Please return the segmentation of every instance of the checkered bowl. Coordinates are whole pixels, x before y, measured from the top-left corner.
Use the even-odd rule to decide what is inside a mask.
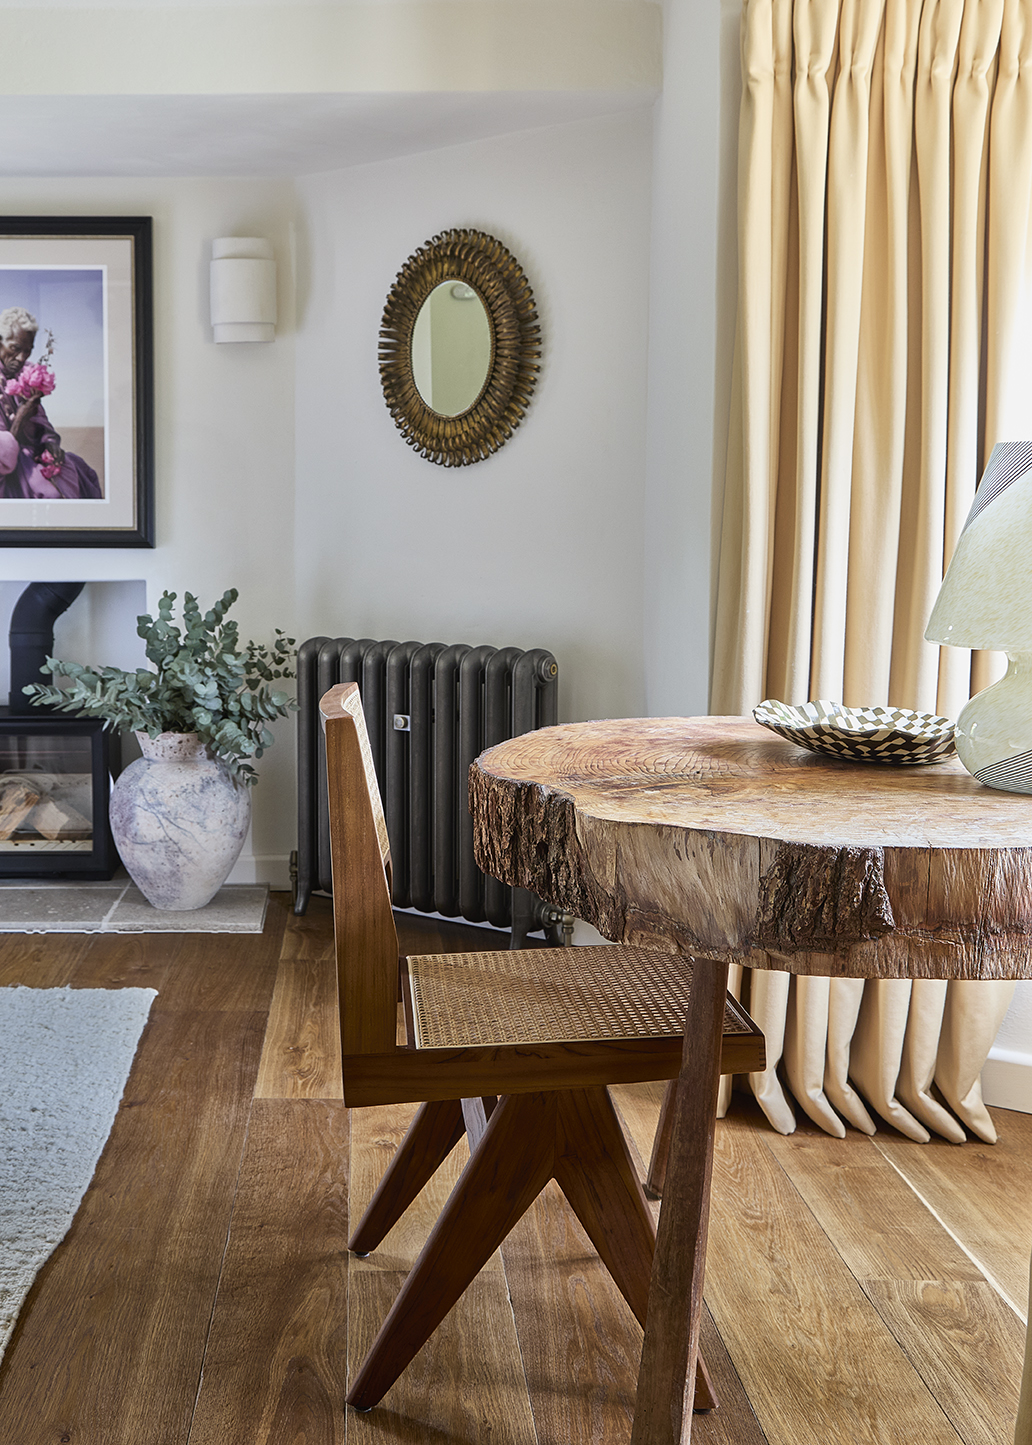
[[[849,708],[839,703],[817,700],[795,707],[769,698],[753,709],[753,716],[757,722],[803,748],[843,759],[895,765],[926,765],[942,762],[954,753],[954,722],[943,717],[890,707]]]

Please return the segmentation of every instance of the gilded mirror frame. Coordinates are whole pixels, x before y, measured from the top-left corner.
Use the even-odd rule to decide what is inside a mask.
[[[379,340],[379,369],[387,408],[406,441],[428,460],[444,466],[471,465],[498,451],[524,418],[536,382],[541,356],[540,329],[531,288],[520,265],[500,241],[480,231],[454,228],[433,237],[408,258],[391,287],[383,314]],[[438,284],[449,281],[463,282],[474,290],[484,305],[491,328],[491,353],[486,381],[472,405],[456,416],[447,416],[431,410],[418,392],[412,366],[412,338],[421,307]]]

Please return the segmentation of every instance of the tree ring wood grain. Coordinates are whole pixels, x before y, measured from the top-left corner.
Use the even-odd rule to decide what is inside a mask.
[[[403,438],[427,460],[445,466],[464,466],[483,460],[504,445],[526,414],[540,367],[541,348],[540,329],[530,285],[517,260],[499,240],[477,230],[453,229],[434,236],[408,258],[391,287],[382,318],[379,341],[379,367],[386,404]],[[445,416],[431,409],[418,392],[412,367],[412,337],[420,309],[436,286],[452,279],[476,290],[488,315],[491,331],[491,355],[486,382],[473,404],[457,416]]]

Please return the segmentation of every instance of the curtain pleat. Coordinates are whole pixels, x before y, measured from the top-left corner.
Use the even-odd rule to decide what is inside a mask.
[[[1032,276],[1032,233],[1029,222],[1032,181],[1032,9],[1027,0],[1004,0],[997,79],[991,105],[987,250],[988,266],[987,289],[985,437],[1010,440],[1026,436],[1029,417],[1029,331]]]
[[[908,400],[910,195],[913,154],[913,97],[920,5],[910,0],[888,0],[872,78],[861,310],[853,448],[847,610],[851,623],[845,643],[842,701],[889,703]]]
[[[714,713],[746,713],[764,697],[893,704],[955,716],[969,695],[1000,675],[1000,658],[927,644],[922,631],[994,441],[1032,436],[1029,384],[1032,355],[1032,0],[744,0],[742,23],[743,94],[739,138],[739,305],[717,597],[711,707]],[[845,1124],[874,1133],[877,1115],[916,1138],[996,1137],[980,1095],[979,1072],[1013,993],[1013,984],[819,980],[746,970],[744,996],[768,1038],[768,1068],[749,1082],[773,1126],[789,1133],[795,1120],[783,1083],[820,1127],[841,1136]]]
[[[947,460],[943,571],[952,553],[969,511],[986,447],[981,433],[984,396],[981,374],[986,212],[989,166],[989,110],[1003,15],[1003,0],[971,0],[962,21],[957,79],[954,88],[954,185],[949,402],[950,432]],[[964,649],[943,648],[940,655],[937,712],[955,718],[973,691],[972,661]]]
[[[953,981],[948,987],[935,1072],[935,1084],[950,1107],[968,1129],[987,1142],[996,1142],[997,1134],[982,1099],[979,1079],[980,1073],[1014,993],[1014,982],[988,983]]]
[[[749,979],[748,1009],[764,1033],[766,1042],[766,1070],[749,1075],[750,1087],[771,1124],[781,1133],[792,1133],[795,1126],[794,1114],[778,1077],[778,1068],[783,1055],[791,979],[789,975],[773,971],[752,970]]]
[[[876,1126],[860,1097],[849,1081],[850,1051],[865,990],[864,980],[832,979],[829,994],[828,1044],[825,1071],[825,1095],[841,1116],[854,1127],[870,1136],[876,1132]]]
[[[784,1049],[785,1074],[792,1094],[809,1116],[827,1132],[837,1137],[845,1137],[845,1128],[829,1100],[825,1090],[825,1079],[829,1021],[830,979],[826,978],[798,976],[792,980],[792,1002],[786,1019]]]
[[[1004,0],[994,86],[989,96],[990,120],[986,213],[986,320],[983,331],[985,356],[983,398],[985,437],[1012,441],[1032,434],[1029,425],[1029,369],[1032,329],[1032,230],[1030,226],[1030,200],[1032,189],[1032,12],[1026,0]],[[1006,663],[998,653],[978,652],[972,653],[972,693],[1000,679]],[[986,456],[992,443],[982,445]]]
[[[904,1134],[918,1142],[928,1143],[929,1132],[898,1099],[897,1088],[907,1030],[913,986],[911,980],[879,979],[866,982],[850,1055],[850,1074],[862,1094],[880,1116]]]
[[[950,352],[950,298],[952,94],[964,0],[925,0],[920,20],[913,120],[917,218],[912,234],[918,257],[920,303],[912,364],[919,379],[915,445],[908,452],[912,464],[904,467],[900,559],[897,575],[895,634],[891,685],[893,696],[908,699],[903,705],[934,713],[936,707],[940,648],[924,640],[923,630],[943,576],[943,565]]]
[[[942,1026],[948,988],[946,980],[915,980],[913,986],[910,1008],[895,1095],[915,1119],[952,1142],[963,1143],[966,1136],[964,1130],[936,1098],[932,1090],[940,1046]]]
[[[782,452],[775,517],[769,658],[766,671],[778,675],[783,689],[807,685],[812,641],[811,608],[814,560],[814,539],[818,501],[819,433],[823,313],[824,223],[831,103],[831,72],[835,57],[837,18],[834,8],[809,0],[796,5],[792,39],[797,60],[791,102],[796,147],[787,221],[790,229],[788,314],[796,323],[786,329],[794,345],[786,359],[782,409]],[[786,46],[785,62],[792,58]]]
[[[740,484],[725,496],[722,524],[721,564],[729,583],[717,605],[714,651],[727,659],[733,675],[732,687],[741,688],[764,671],[767,646],[773,534],[771,522],[777,479],[775,464],[784,323],[784,270],[787,263],[787,200],[793,148],[789,77],[791,73],[791,0],[755,0],[755,14],[742,27],[743,94],[739,130],[739,328],[732,391],[744,423],[731,438],[730,465],[735,466]]]
[[[838,78],[834,92],[829,143],[826,226],[826,308],[822,458],[810,695],[842,701],[847,631],[847,598],[851,544],[852,465],[860,336],[870,112],[871,70],[885,0],[843,0],[840,10]]]

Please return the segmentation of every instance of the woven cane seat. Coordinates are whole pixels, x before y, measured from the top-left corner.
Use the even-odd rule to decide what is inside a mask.
[[[407,959],[414,1045],[418,1048],[445,1048],[484,1045],[642,1038],[680,1037],[683,1032],[692,974],[690,958],[635,946],[602,946],[415,956]],[[725,1009],[724,1033],[750,1033],[749,1025],[729,1002]]]

